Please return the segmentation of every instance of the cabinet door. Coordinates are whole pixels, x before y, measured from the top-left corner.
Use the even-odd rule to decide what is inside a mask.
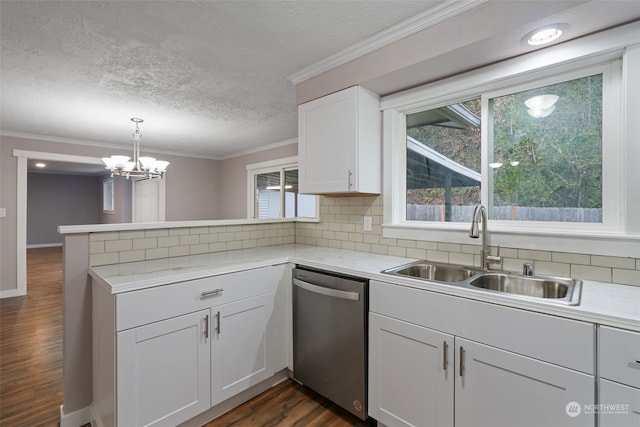
[[[357,139],[357,87],[353,87],[298,106],[299,108],[299,159],[300,193],[326,193],[355,191],[351,188],[353,176],[356,172],[355,158]]]
[[[606,380],[600,380],[600,384],[599,393],[600,393],[599,422],[600,427],[640,427],[640,389],[627,386]]]
[[[589,375],[509,352],[456,337],[456,361],[455,412],[456,427],[484,427],[507,426],[529,427],[552,426],[556,427],[571,426],[595,426],[595,414],[582,410],[585,404],[594,404],[594,377]]]
[[[117,333],[117,426],[174,426],[210,408],[210,339],[207,335],[210,331],[210,323],[209,309],[189,314]]]
[[[212,308],[213,321],[211,370],[212,374],[212,406],[217,404],[273,375],[267,360],[267,326],[273,310],[273,293],[269,293],[228,304]]]
[[[453,426],[454,381],[453,336],[374,313],[369,313],[369,414],[378,421],[389,426]]]

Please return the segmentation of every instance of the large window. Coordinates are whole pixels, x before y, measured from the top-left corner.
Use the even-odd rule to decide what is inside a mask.
[[[420,111],[406,115],[406,221],[469,222],[475,205],[483,202],[488,208],[491,219],[509,221],[603,223],[603,71],[595,74],[523,90],[510,89],[493,94],[487,93],[478,98]],[[483,137],[487,142],[484,154],[488,168],[483,180],[481,166]],[[483,200],[481,194],[483,182],[487,187],[487,197]],[[483,128],[481,116],[487,123]]]
[[[487,114],[488,118],[487,137],[489,149],[488,158],[489,203],[490,218],[500,220],[599,223],[603,223],[603,72],[592,75],[526,90],[487,98]]]
[[[483,204],[489,211],[490,244],[521,248],[575,252],[589,251],[594,254],[624,256],[638,255],[640,227],[640,169],[636,165],[640,148],[639,98],[635,96],[638,85],[636,77],[640,71],[640,45],[623,51],[603,53],[552,65],[548,60],[574,54],[569,43],[408,91],[381,98],[384,121],[384,237],[470,244],[469,229],[474,205]]]
[[[249,210],[248,214],[249,218],[263,219],[272,218],[317,218],[317,197],[312,195],[298,194],[298,177],[297,158],[289,158],[276,161],[250,165],[247,166],[248,178]]]

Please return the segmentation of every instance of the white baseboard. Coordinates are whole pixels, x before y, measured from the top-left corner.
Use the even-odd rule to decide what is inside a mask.
[[[55,247],[61,247],[64,245],[61,243],[44,243],[42,244],[27,244],[26,247],[28,249],[36,248]]]
[[[13,289],[11,290],[4,290],[0,291],[0,299],[7,298],[22,296],[26,295],[26,290],[18,289]]]
[[[63,404],[60,407],[61,420],[60,421],[60,427],[79,427],[89,423],[93,426],[92,418],[91,413],[91,407],[85,407],[81,409],[71,413],[65,414]]]

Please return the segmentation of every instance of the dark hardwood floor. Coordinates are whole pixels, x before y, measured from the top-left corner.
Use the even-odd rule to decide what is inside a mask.
[[[0,425],[10,427],[59,426],[62,397],[62,247],[31,249],[27,251],[27,284],[28,296],[0,299]]]
[[[0,300],[0,427],[60,426],[60,408],[62,400],[62,247],[31,249],[27,251],[27,296]],[[370,426],[312,391],[290,380],[282,383],[208,424],[207,427],[325,426],[329,427]]]
[[[347,411],[337,406],[323,397],[291,380],[287,380],[209,423],[204,427],[274,427],[278,426],[313,427],[375,426],[374,422],[362,421]]]

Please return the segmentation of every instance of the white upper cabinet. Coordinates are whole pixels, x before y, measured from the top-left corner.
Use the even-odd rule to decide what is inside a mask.
[[[381,190],[381,115],[379,108],[379,96],[359,86],[355,86],[306,103],[299,106],[299,193],[321,194],[342,193],[366,193],[379,194]]]

